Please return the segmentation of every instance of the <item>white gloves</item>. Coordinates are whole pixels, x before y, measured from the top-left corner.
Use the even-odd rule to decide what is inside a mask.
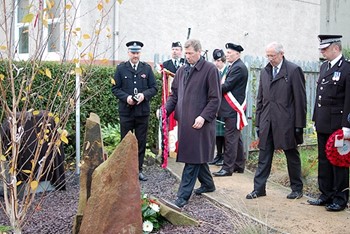
[[[350,139],[350,128],[342,127],[343,135],[344,135],[344,139]]]

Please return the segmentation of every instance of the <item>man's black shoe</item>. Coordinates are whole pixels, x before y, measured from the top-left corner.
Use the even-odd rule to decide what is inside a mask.
[[[216,157],[212,160],[214,161],[207,163],[210,165],[216,165],[216,163],[220,161],[221,159],[222,161],[222,155],[218,155],[220,154],[216,155]]]
[[[141,172],[139,172],[139,180],[142,181],[147,181],[148,180],[146,176]]]
[[[334,203],[326,205],[326,207],[325,207],[327,211],[331,211],[335,212],[344,210],[346,207],[347,206],[342,206],[338,204]]]
[[[226,176],[232,176],[232,172],[229,172],[224,169],[221,169],[221,170],[217,172],[215,172],[211,173],[215,176],[221,177]]]
[[[287,199],[301,199],[299,198],[303,197],[303,192],[301,191],[292,191],[291,193],[287,195]]]
[[[246,199],[254,199],[262,196],[266,196],[266,192],[262,192],[260,193],[254,190],[255,191],[253,191],[250,193],[246,195]]]
[[[177,207],[181,208],[185,206],[187,203],[188,205],[188,201],[180,197],[176,199],[174,203]]]
[[[307,200],[307,201],[310,205],[319,206],[326,206],[327,204],[327,202],[319,198],[320,199]]]
[[[233,172],[236,173],[244,173],[244,169],[239,168],[235,168]]]
[[[197,195],[201,195],[202,193],[206,193],[215,191],[215,186],[211,188],[209,188],[205,186],[202,186],[194,190],[194,193]]]
[[[222,166],[224,161],[222,158],[221,160],[220,160],[214,164],[217,166]]]

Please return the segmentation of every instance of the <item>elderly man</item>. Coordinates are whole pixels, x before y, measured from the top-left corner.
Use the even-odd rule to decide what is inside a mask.
[[[346,60],[342,54],[341,35],[319,35],[320,44],[319,49],[326,61],[321,65],[320,70],[319,79],[317,83],[316,100],[314,111],[313,120],[316,128],[318,144],[318,183],[321,194],[319,198],[315,200],[308,200],[308,204],[319,206],[325,206],[327,211],[339,211],[344,210],[347,205],[349,196],[349,168],[333,165],[329,161],[326,156],[325,150],[327,141],[332,133],[341,128],[343,132],[344,139],[350,139],[350,63]]]
[[[272,160],[275,149],[282,149],[286,155],[288,171],[292,192],[286,197],[289,199],[297,199],[303,197],[303,183],[301,177],[301,162],[299,153],[296,145],[302,143],[302,139],[303,129],[306,125],[306,101],[305,78],[302,69],[295,64],[285,59],[283,47],[280,43],[272,42],[266,48],[266,53],[269,63],[261,70],[256,109],[256,122],[257,132],[260,139],[259,144],[259,159],[257,168],[254,179],[254,190],[245,197],[251,199],[266,195],[266,183],[271,170]]]
[[[213,179],[210,173],[208,162],[212,161],[215,147],[215,123],[216,115],[220,102],[221,95],[219,81],[219,74],[215,65],[205,60],[201,55],[201,45],[199,41],[194,39],[190,39],[184,44],[185,54],[188,64],[183,66],[177,71],[171,88],[172,92],[166,104],[167,116],[175,110],[175,118],[178,122],[178,147],[177,162],[181,162],[185,163],[180,184],[177,195],[178,197],[174,203],[177,207],[182,207],[187,204],[195,184],[197,177],[202,186],[195,190],[196,194],[215,191],[215,187]]]
[[[129,131],[134,132],[138,141],[139,181],[146,181],[147,179],[142,170],[146,147],[147,134],[150,111],[150,100],[157,92],[157,87],[155,78],[151,67],[146,63],[140,61],[141,49],[143,47],[143,43],[138,41],[131,41],[127,43],[129,60],[118,65],[114,76],[115,84],[112,88],[112,92],[119,100],[119,110],[121,134],[121,138],[124,138]]]

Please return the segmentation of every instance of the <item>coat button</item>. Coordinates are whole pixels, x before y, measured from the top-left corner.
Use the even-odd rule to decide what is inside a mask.
[[[322,82],[325,82],[325,79],[322,79]]]
[[[136,75],[133,76],[136,78]]]
[[[136,84],[136,81],[134,81],[134,84]]]
[[[321,107],[321,104],[318,104],[318,107]]]
[[[322,96],[320,94],[318,98],[320,99],[318,100],[321,100]]]

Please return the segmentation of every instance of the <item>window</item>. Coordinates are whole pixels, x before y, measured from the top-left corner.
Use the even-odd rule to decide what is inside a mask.
[[[18,4],[17,11],[16,24],[16,28],[15,37],[18,44],[17,45],[17,53],[22,54],[28,54],[29,52],[29,27],[21,22],[22,22],[23,17],[29,13],[29,0],[18,0],[17,3]]]
[[[49,9],[47,12],[47,16],[46,16],[48,23],[48,28],[43,30],[47,30],[47,37],[46,37],[48,41],[47,48],[47,52],[59,52],[60,50],[60,46],[61,42],[60,37],[60,25],[59,18],[61,13],[60,11],[60,7],[59,2],[61,1],[55,0],[48,0],[50,1],[46,1],[46,5],[45,7]]]

